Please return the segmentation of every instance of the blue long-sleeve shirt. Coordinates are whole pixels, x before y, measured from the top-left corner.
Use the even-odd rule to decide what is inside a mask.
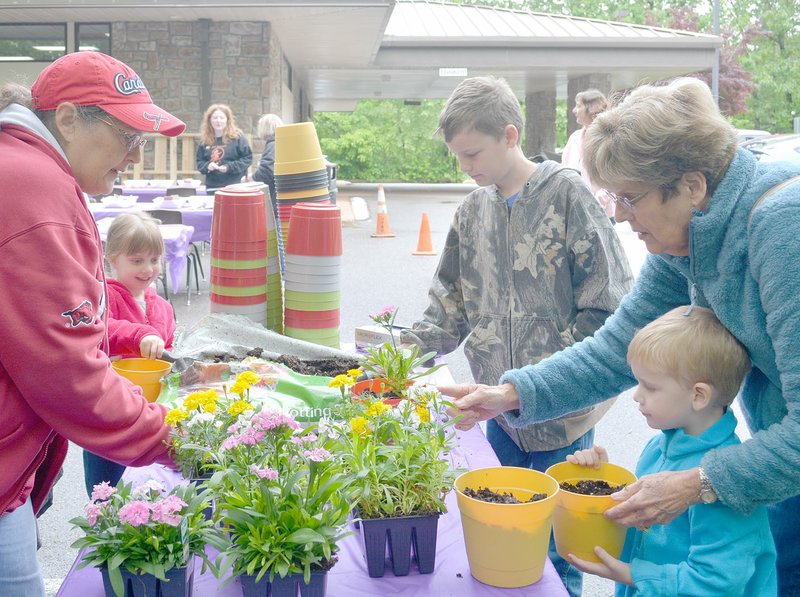
[[[717,597],[723,595],[735,595],[768,597],[777,595],[776,554],[765,506],[748,515],[742,515],[718,501],[713,504],[695,504],[668,525],[655,525],[645,532],[630,527],[620,559],[630,563],[634,586],[617,584],[616,597],[648,596],[652,595],[667,596]],[[681,429],[666,430],[651,439],[640,456],[636,470],[638,477],[663,471],[685,470],[698,466],[703,456],[711,449],[740,444],[735,434],[736,418],[729,410],[718,422],[698,437],[688,435]]]
[[[750,152],[740,149],[710,200],[706,212],[696,212],[689,224],[690,256],[649,255],[634,287],[603,327],[592,336],[534,365],[507,372],[500,381],[513,383],[520,397],[520,409],[504,414],[511,426],[522,427],[580,409],[619,393],[637,383],[626,361],[627,347],[636,330],[675,307],[693,302],[711,308],[729,331],[745,346],[754,366],[745,381],[741,397],[742,409],[754,437],[743,443],[709,451],[701,462],[722,502],[742,513],[752,512],[758,505],[772,503],[800,494],[800,364],[800,242],[796,236],[800,216],[800,183],[782,189],[755,209],[748,227],[751,208],[760,196],[780,182],[800,173],[797,167],[786,163],[759,164]]]

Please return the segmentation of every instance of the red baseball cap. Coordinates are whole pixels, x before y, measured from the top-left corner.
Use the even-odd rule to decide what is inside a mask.
[[[69,102],[81,106],[97,106],[133,129],[146,132],[154,132],[173,137],[182,133],[187,126],[181,120],[154,104],[147,90],[138,75],[124,63],[98,51],[90,50],[68,54],[56,60],[43,70],[31,88],[33,108],[37,110],[55,110],[62,102]]]

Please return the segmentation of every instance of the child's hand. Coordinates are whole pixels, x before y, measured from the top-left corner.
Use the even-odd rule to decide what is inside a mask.
[[[144,337],[140,343],[139,349],[140,349],[141,358],[154,359],[160,358],[165,348],[165,341],[156,335],[149,335]]]
[[[613,557],[600,546],[595,546],[594,551],[601,561],[600,563],[594,562],[588,562],[577,557],[572,554],[568,554],[566,559],[575,567],[584,572],[603,577],[629,586],[633,586],[630,564],[621,561]]]
[[[596,445],[589,449],[580,450],[571,455],[566,458],[568,462],[581,466],[599,468],[601,463],[609,461],[607,452],[605,448],[598,445]]]

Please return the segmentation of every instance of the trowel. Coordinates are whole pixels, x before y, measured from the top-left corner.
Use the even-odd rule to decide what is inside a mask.
[[[188,357],[178,357],[165,350],[162,354],[160,358],[165,361],[172,363],[172,371],[176,373],[180,373],[188,369],[192,364],[196,362],[196,359]]]

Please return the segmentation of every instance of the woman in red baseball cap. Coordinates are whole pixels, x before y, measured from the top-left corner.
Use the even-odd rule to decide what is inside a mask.
[[[4,215],[0,235],[0,418],[0,594],[4,597],[35,597],[45,594],[36,556],[35,517],[61,469],[69,441],[124,465],[141,466],[156,462],[169,463],[164,406],[146,402],[139,390],[112,370],[107,355],[105,279],[100,238],[82,193],[109,194],[118,175],[141,160],[145,131],[174,137],[184,131],[184,122],[155,105],[140,78],[127,65],[99,52],[74,52],[55,61],[42,72],[30,90],[12,84],[0,88],[0,189],[0,209]]]

